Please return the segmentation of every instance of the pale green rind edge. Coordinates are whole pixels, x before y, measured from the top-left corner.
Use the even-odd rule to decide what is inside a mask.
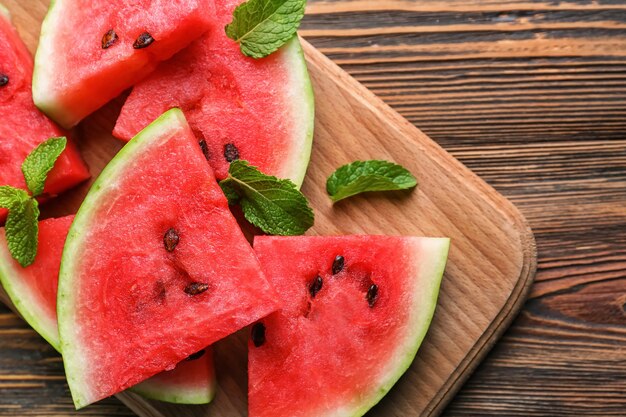
[[[297,142],[292,144],[292,155],[288,159],[291,163],[284,167],[283,172],[277,174],[278,177],[287,178],[293,181],[299,189],[302,186],[310,160],[313,142],[315,118],[315,96],[302,46],[299,38],[297,35],[281,48],[281,53],[285,54],[284,59],[288,65],[290,77],[290,91],[296,95],[290,102],[292,106],[292,113],[297,120],[295,124],[296,134],[301,136]]]
[[[10,12],[4,5],[0,3],[0,14],[4,15],[8,20],[11,20],[11,16]]]
[[[72,261],[80,257],[83,231],[88,230],[87,226],[92,220],[92,213],[97,208],[100,198],[106,194],[126,165],[133,163],[135,154],[140,153],[155,136],[162,136],[164,140],[170,139],[165,133],[169,125],[184,126],[188,125],[181,109],[172,109],[162,115],[143,130],[124,146],[120,151],[107,165],[96,180],[81,205],[69,230],[63,252],[59,276],[59,284],[57,300],[57,311],[61,352],[63,356],[66,374],[76,409],[80,409],[99,399],[92,399],[88,389],[88,385],[83,371],[89,369],[89,363],[82,354],[79,344],[79,329],[76,322],[74,306],[76,291],[78,287]]]
[[[414,298],[413,309],[413,314],[416,318],[413,331],[408,334],[406,343],[399,346],[397,350],[399,361],[390,363],[386,370],[380,374],[387,375],[386,380],[382,381],[377,391],[373,393],[371,398],[348,407],[340,410],[327,417],[360,417],[367,413],[371,408],[381,401],[412,364],[430,326],[436,307],[441,283],[447,261],[450,244],[450,238],[406,238],[415,243],[414,252],[417,259],[431,259],[435,260],[418,266],[416,274],[415,292],[421,296]],[[428,291],[423,291],[425,287]],[[420,316],[424,319],[419,320]]]
[[[60,97],[55,96],[54,82],[54,78],[57,71],[53,63],[57,61],[54,58],[54,34],[56,30],[56,26],[63,21],[62,6],[64,0],[51,0],[48,9],[47,13],[42,23],[38,47],[35,54],[34,63],[32,85],[32,93],[34,104],[45,114],[65,128],[72,128],[78,121],[71,117],[67,113],[59,103]]]
[[[4,230],[0,230],[0,283],[4,289],[17,311],[30,326],[58,351],[60,346],[56,323],[56,318],[50,318],[43,309],[38,308],[39,303],[34,301],[34,297],[27,285],[23,285],[20,279],[21,270],[14,268],[12,258],[8,250],[4,234]]]
[[[207,386],[191,388],[187,387],[179,389],[177,386],[169,386],[166,384],[155,383],[148,380],[141,383],[128,390],[140,395],[145,398],[165,402],[176,404],[195,405],[202,405],[211,403],[215,397],[216,389],[216,383],[214,378],[208,388]]]

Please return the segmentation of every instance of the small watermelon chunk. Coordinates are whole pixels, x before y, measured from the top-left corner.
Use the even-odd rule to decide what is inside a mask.
[[[277,52],[264,59],[256,60],[242,55],[238,44],[226,36],[224,26],[232,20],[232,11],[242,0],[216,0],[216,25],[202,37],[168,61],[164,62],[147,78],[135,86],[122,109],[113,133],[119,138],[127,141],[162,113],[172,107],[178,107],[183,110],[197,138],[206,142],[207,155],[218,179],[226,178],[230,161],[241,158],[248,161],[265,173],[292,180],[299,186],[303,181],[310,157],[314,124],[314,98],[306,64],[299,39],[295,38]]]
[[[449,239],[377,236],[346,236],[342,237],[255,237],[254,249],[269,280],[273,284],[283,303],[282,309],[257,323],[252,328],[249,350],[249,417],[292,417],[361,416],[384,396],[411,364],[431,322],[448,253]]]
[[[131,388],[132,391],[146,398],[178,404],[206,404],[211,402],[215,396],[217,381],[215,373],[212,348],[202,350],[179,363],[174,370],[162,372]]]
[[[4,228],[0,228],[0,282],[16,309],[29,325],[58,351],[60,345],[57,324],[56,305],[58,276],[61,258],[65,240],[74,216],[67,216],[62,218],[39,221],[38,248],[34,263],[25,268],[12,258],[8,248]]]
[[[37,109],[32,101],[31,83],[33,67],[32,57],[11,23],[9,13],[5,10],[0,15],[0,79],[0,106],[2,110],[2,123],[0,123],[0,185],[8,185],[25,189],[26,185],[21,169],[21,164],[28,154],[38,145],[51,137],[67,136],[67,133],[62,130]],[[73,143],[69,140],[65,151],[60,155],[45,184],[44,193],[48,196],[53,196],[75,186],[89,177],[89,172]],[[7,214],[6,210],[0,208],[0,224],[2,224]]]
[[[58,316],[62,351],[69,384],[75,404],[79,408],[123,390],[161,371],[170,369],[181,360],[274,311],[277,307],[273,290],[264,276],[250,246],[230,213],[227,201],[198,143],[180,110],[174,109],[164,114],[125,146],[102,172],[85,199],[70,230],[64,251],[59,279]]]
[[[0,227],[0,282],[16,309],[27,322],[58,351],[60,350],[56,310],[58,277],[64,243],[74,215],[55,219],[47,219],[39,222],[38,250],[35,262],[24,269],[11,256],[8,250],[4,229]],[[211,350],[207,349],[199,358],[192,357],[181,362],[174,370],[161,373],[131,388],[131,390],[147,398],[181,404],[205,404],[212,401],[216,387],[216,381]]]
[[[210,26],[214,12],[212,0],[135,0],[131,2],[115,0],[96,0],[87,2],[80,0],[53,0],[42,26],[40,41],[35,60],[35,71],[33,81],[33,97],[37,106],[62,126],[69,128],[143,78],[155,68],[158,62],[169,58],[204,33]]]

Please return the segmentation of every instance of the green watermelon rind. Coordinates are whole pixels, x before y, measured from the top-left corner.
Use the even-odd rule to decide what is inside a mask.
[[[10,12],[4,5],[0,4],[0,14],[4,15],[8,20],[11,20],[11,16]]]
[[[314,131],[315,113],[315,96],[301,42],[297,35],[283,47],[284,59],[289,69],[290,78],[289,83],[294,97],[291,101],[295,120],[294,126],[300,136],[299,143],[292,144],[293,152],[289,162],[277,176],[290,179],[300,188],[304,180],[311,155]]]
[[[451,240],[447,238],[408,238],[406,242],[413,242],[413,253],[418,261],[415,265],[415,280],[413,293],[418,295],[413,301],[413,313],[409,322],[413,324],[413,332],[408,332],[405,342],[399,342],[395,356],[398,360],[389,362],[387,369],[380,373],[387,376],[378,384],[379,389],[368,396],[357,398],[344,408],[332,414],[332,416],[341,417],[349,416],[358,417],[362,416],[380,401],[411,366],[431,324],[437,303],[440,287],[447,260]],[[428,260],[420,263],[419,260]]]
[[[183,388],[177,391],[177,387],[158,383],[147,380],[129,389],[129,390],[147,399],[156,400],[175,404],[200,405],[211,403],[215,396],[216,390],[215,378],[211,385],[201,390],[200,389],[189,391],[188,388]]]
[[[75,280],[76,275],[73,271],[74,260],[80,259],[81,249],[81,243],[85,230],[89,230],[88,225],[94,220],[92,215],[97,209],[100,198],[116,184],[120,174],[128,166],[133,164],[135,155],[145,149],[148,144],[152,147],[158,145],[152,138],[159,136],[164,140],[170,139],[166,133],[172,125],[177,127],[188,125],[181,109],[172,109],[163,114],[123,147],[104,169],[92,186],[80,207],[69,231],[64,248],[59,275],[59,285],[57,303],[57,311],[61,351],[63,356],[66,373],[76,408],[80,409],[89,404],[88,395],[88,383],[77,376],[82,374],[76,370],[89,368],[88,360],[82,354],[77,342],[80,336],[73,307],[78,286]]]
[[[45,310],[39,307],[40,303],[36,300],[29,287],[23,283],[19,278],[22,272],[18,269],[20,266],[16,267],[8,249],[4,235],[4,230],[0,230],[0,283],[17,311],[30,326],[59,352],[60,343],[57,330],[56,317],[50,317]]]
[[[61,3],[62,4],[64,0],[50,0],[50,2],[47,13],[42,23],[38,46],[35,54],[32,85],[32,94],[35,105],[44,113],[49,117],[64,126],[72,126],[74,122],[65,118],[69,115],[58,104],[55,97],[49,96],[50,92],[54,90],[50,84],[54,78],[53,73],[55,70],[51,64],[56,61],[53,56],[55,49],[53,43],[55,38],[51,35],[54,31],[57,23],[63,20]]]

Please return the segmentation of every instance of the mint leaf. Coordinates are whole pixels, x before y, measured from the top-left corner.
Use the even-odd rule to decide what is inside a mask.
[[[43,191],[45,182],[48,174],[53,167],[57,159],[66,147],[67,141],[65,137],[51,138],[37,146],[26,158],[22,164],[22,171],[28,188],[34,197],[39,196]]]
[[[294,37],[305,12],[306,0],[250,0],[236,7],[233,13],[233,21],[225,27],[227,36],[240,44],[240,49],[244,55],[254,58],[262,58],[276,51],[288,41]]]
[[[30,198],[27,192],[21,189],[16,188],[6,185],[8,186],[0,186],[0,208],[11,210],[16,206],[20,206],[26,201]]]
[[[220,185],[229,199],[229,203],[238,201],[247,220],[267,233],[274,235],[300,235],[306,232],[314,223],[314,214],[306,198],[290,180],[281,179],[263,174],[257,168],[242,160],[236,160],[231,163],[228,177],[220,182]]]
[[[367,161],[357,161],[339,168],[327,179],[327,191],[332,201],[335,202],[364,192],[400,190],[414,188],[417,184],[417,180],[410,172],[400,165],[385,161],[377,160],[371,160]]]
[[[37,200],[33,198],[28,198],[20,204],[16,205],[10,209],[5,226],[6,236],[9,250],[13,258],[17,260],[21,266],[26,267],[30,265],[34,262],[37,253],[38,239],[38,219],[40,214]]]

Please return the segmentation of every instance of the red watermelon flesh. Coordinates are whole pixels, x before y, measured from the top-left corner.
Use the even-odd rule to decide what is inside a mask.
[[[8,77],[8,82],[0,88],[0,106],[2,110],[2,123],[0,123],[0,185],[9,185],[25,189],[26,185],[21,170],[21,164],[28,154],[38,145],[51,137],[67,136],[66,132],[62,130],[37,109],[33,103],[31,89],[33,62],[29,52],[11,23],[8,14],[0,13],[0,74]],[[58,194],[89,178],[89,172],[73,143],[69,141],[66,150],[60,155],[45,184],[44,193],[49,196]],[[0,225],[4,220],[7,211],[0,208]]]
[[[209,159],[218,179],[226,177],[230,161],[235,158],[247,160],[263,172],[283,178],[291,178],[298,186],[302,183],[310,155],[314,115],[313,94],[299,41],[296,37],[278,52],[260,60],[245,57],[239,49],[239,45],[226,36],[224,26],[232,21],[232,12],[241,0],[216,0],[216,24],[201,38],[166,62],[161,63],[155,72],[134,87],[122,110],[114,130],[114,136],[127,141],[162,113],[172,107],[182,108],[198,140],[206,140]]]
[[[53,219],[47,219],[39,222],[38,250],[35,262],[26,268],[20,266],[11,256],[7,248],[4,229],[0,227],[0,283],[22,317],[57,350],[61,350],[58,333],[56,309],[58,276],[62,253],[67,234],[74,217],[74,215]],[[145,397],[158,400],[186,404],[203,404],[211,401],[215,392],[216,382],[213,364],[212,353],[210,349],[197,359],[183,361],[173,370],[159,374],[131,388],[131,390]]]
[[[449,239],[377,236],[346,236],[342,237],[255,237],[254,247],[261,264],[283,303],[282,309],[253,325],[249,350],[249,417],[289,417],[360,416],[380,400],[411,364],[433,316],[449,245]]]
[[[64,127],[71,127],[150,73],[160,61],[167,59],[191,43],[209,28],[214,12],[212,0],[136,0],[132,1],[98,0],[87,2],[80,0],[53,0],[42,26],[39,48],[36,55],[33,94],[36,105]],[[111,44],[105,49],[108,40]]]
[[[277,306],[274,293],[264,276],[253,252],[229,211],[226,199],[181,111],[176,109],[167,112],[127,144],[108,165],[94,184],[77,214],[67,239],[60,272],[58,304],[59,328],[66,371],[75,404],[79,408],[120,391],[161,371],[169,369],[179,361],[275,310]]]

